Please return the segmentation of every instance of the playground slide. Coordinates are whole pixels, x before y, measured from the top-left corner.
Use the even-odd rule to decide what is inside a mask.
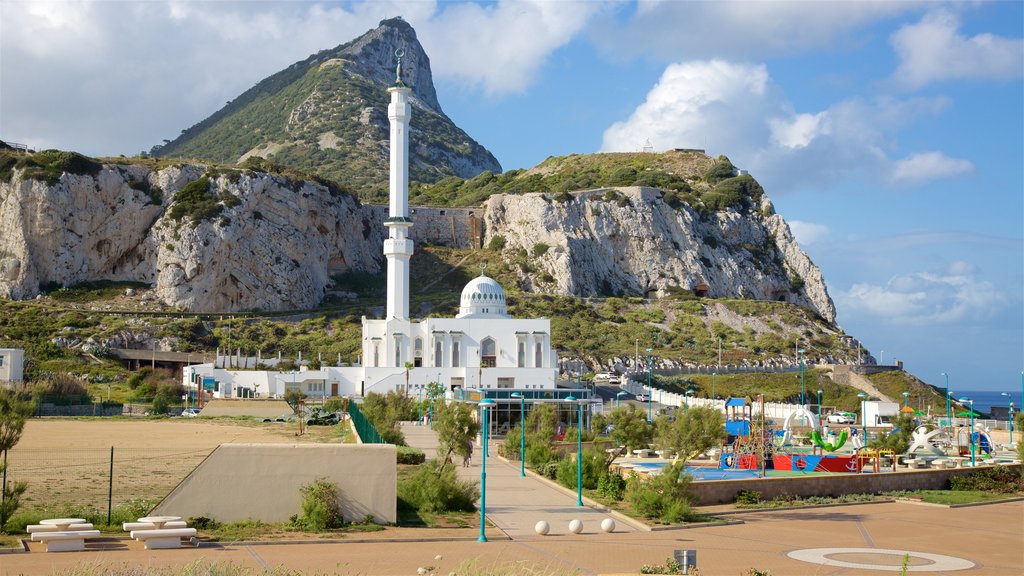
[[[845,443],[849,435],[847,431],[844,430],[840,432],[836,440],[835,444],[825,443],[819,431],[816,430],[811,432],[810,437],[813,443],[828,452],[833,452],[841,448]]]

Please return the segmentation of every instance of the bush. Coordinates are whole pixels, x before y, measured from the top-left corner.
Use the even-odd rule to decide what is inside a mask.
[[[421,450],[407,446],[397,446],[397,463],[400,464],[416,465],[425,463],[425,453]]]
[[[682,474],[683,466],[680,462],[665,467],[660,474],[647,479],[637,476],[632,477],[627,481],[626,499],[638,513],[645,517],[668,523],[678,523],[692,516],[690,505],[694,498],[690,488],[691,476]]]
[[[951,490],[960,491],[980,491],[1002,493],[1024,492],[1024,476],[1003,466],[996,466],[992,468],[981,469],[969,475],[952,477],[949,482]]]
[[[336,485],[325,478],[317,478],[313,483],[303,486],[300,490],[302,497],[301,507],[303,514],[295,522],[296,526],[308,531],[317,532],[340,527],[344,524],[341,508]]]
[[[626,486],[626,480],[617,473],[607,472],[599,478],[597,489],[600,494],[605,497],[616,501],[621,500],[624,494]]]
[[[455,511],[471,512],[475,510],[475,503],[479,496],[479,490],[473,482],[458,479],[453,467],[446,467],[436,460],[432,460],[421,466],[412,475],[397,484],[398,503],[401,508],[431,513],[439,513]]]
[[[503,249],[506,244],[506,240],[503,236],[499,235],[494,235],[491,239],[488,244],[488,249],[492,251],[499,251]]]
[[[738,505],[758,505],[762,500],[762,496],[760,492],[753,490],[742,490],[736,495],[735,502]]]
[[[604,455],[596,449],[592,448],[581,454],[581,472],[583,488],[588,489],[596,489],[601,477],[606,471]],[[562,485],[573,490],[577,489],[577,478],[578,474],[577,465],[574,458],[565,458],[560,461],[556,470],[556,479]]]
[[[549,250],[550,246],[545,243],[536,243],[533,247],[532,252],[534,257],[539,257],[545,254]]]

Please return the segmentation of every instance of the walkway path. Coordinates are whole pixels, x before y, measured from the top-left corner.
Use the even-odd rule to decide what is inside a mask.
[[[487,461],[486,517],[496,526],[513,539],[536,536],[534,526],[540,520],[548,521],[551,535],[563,535],[570,534],[568,527],[571,520],[578,519],[583,522],[583,533],[598,533],[603,519],[611,517],[605,512],[586,506],[577,506],[575,494],[561,489],[529,473],[524,477],[520,477],[520,467],[496,457],[496,445],[491,443],[491,456]],[[401,428],[408,444],[424,451],[429,459],[436,458],[437,437],[428,426],[418,426],[414,423],[403,423]],[[468,468],[457,466],[456,470],[460,478],[479,481],[481,472],[481,449],[474,450],[473,465]],[[636,528],[617,518],[615,533],[634,532]]]

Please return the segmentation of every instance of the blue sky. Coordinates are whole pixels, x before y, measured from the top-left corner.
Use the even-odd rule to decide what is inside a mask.
[[[97,155],[136,154],[202,119],[259,80],[316,51],[341,44],[397,14],[413,24],[431,59],[439,100],[450,117],[492,151],[506,169],[532,166],[550,155],[639,149],[649,139],[655,148],[696,147],[727,156],[758,178],[812,259],[822,268],[843,327],[881,360],[902,359],[909,371],[936,385],[948,371],[952,390],[1021,390],[1024,343],[1024,2],[486,2],[381,1],[365,2],[0,2],[0,138],[41,148],[54,147]]]

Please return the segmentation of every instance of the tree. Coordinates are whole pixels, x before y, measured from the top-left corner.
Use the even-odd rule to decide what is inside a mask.
[[[6,454],[9,449],[14,447],[20,439],[26,420],[34,414],[36,408],[35,403],[32,399],[23,397],[15,391],[0,388],[0,450],[3,454],[3,460],[0,460],[0,478],[6,479]],[[0,504],[0,531],[19,506],[21,496],[27,488],[27,484],[23,482],[14,482],[9,487],[6,482],[0,488],[2,492],[2,504]]]
[[[405,396],[408,397],[409,395],[409,382],[410,370],[414,366],[412,362],[407,361],[404,365],[405,369]]]
[[[632,448],[646,448],[651,441],[653,434],[653,426],[647,422],[644,413],[633,405],[628,405],[613,410],[609,419],[612,427],[609,435],[614,443]]]
[[[715,409],[706,407],[695,407],[681,411],[675,421],[671,422],[665,417],[659,418],[657,425],[657,436],[654,444],[660,449],[670,449],[676,452],[676,462],[688,460],[692,455],[698,454],[722,442],[726,437],[722,412]]]
[[[475,438],[480,429],[480,424],[473,419],[473,409],[471,405],[459,402],[441,403],[435,409],[436,416],[434,424],[434,430],[437,434],[439,445],[438,454],[443,466],[447,465],[452,455],[466,457],[469,453],[469,445]]]
[[[370,393],[366,395],[363,402],[360,406],[360,410],[374,426],[385,442],[398,445],[405,445],[405,439],[399,427],[399,422],[403,420],[414,420],[416,413],[413,400],[393,390],[384,395],[377,393]]]

